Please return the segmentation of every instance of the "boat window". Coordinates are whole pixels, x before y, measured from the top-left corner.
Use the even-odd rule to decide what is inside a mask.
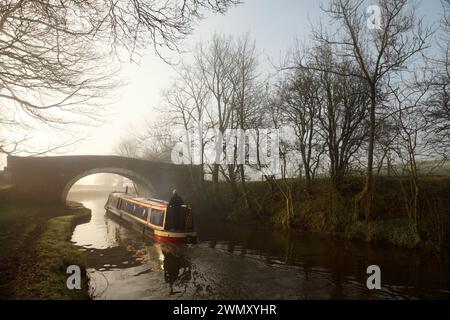
[[[134,212],[134,204],[130,202],[128,202],[127,205],[127,212],[132,213]]]
[[[134,205],[133,215],[134,215],[139,218],[145,220],[147,220],[148,212],[146,207],[139,205]]]
[[[164,220],[164,210],[152,208],[151,212],[150,223],[154,225],[161,226],[163,226]]]
[[[124,199],[122,199],[121,209],[125,211],[126,211],[127,207],[127,201]]]
[[[127,212],[130,213],[132,212],[132,203],[131,203],[126,200],[124,200],[122,204],[122,209]]]
[[[141,218],[146,221],[147,221],[148,215],[148,208],[146,207],[141,207]]]

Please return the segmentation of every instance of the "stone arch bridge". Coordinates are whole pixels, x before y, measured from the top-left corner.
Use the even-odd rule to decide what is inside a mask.
[[[171,191],[174,187],[182,193],[190,190],[191,172],[189,167],[185,165],[177,165],[116,156],[83,155],[83,156],[24,157],[8,156],[5,171],[8,175],[14,187],[15,193],[27,200],[51,203],[61,202],[65,203],[67,194],[72,186],[83,177],[98,173],[111,173],[120,175],[134,181],[140,194],[166,199],[171,196]],[[200,172],[197,167],[193,167],[192,175],[196,171]]]

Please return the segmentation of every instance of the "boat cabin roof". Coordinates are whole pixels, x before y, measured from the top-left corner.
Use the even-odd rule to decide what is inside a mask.
[[[168,202],[163,200],[150,198],[142,197],[138,197],[137,195],[133,195],[127,194],[120,192],[114,192],[111,194],[113,194],[127,200],[148,206],[156,207],[165,208],[167,207],[169,203]]]

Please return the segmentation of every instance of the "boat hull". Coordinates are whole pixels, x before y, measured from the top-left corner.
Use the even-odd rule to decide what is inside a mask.
[[[165,230],[159,230],[146,223],[139,221],[129,214],[109,205],[105,205],[105,210],[110,213],[117,217],[130,223],[139,230],[142,230],[143,233],[152,237],[160,241],[174,243],[197,243],[197,232],[184,232]]]
[[[153,236],[157,239],[161,241],[175,243],[196,243],[197,241],[197,236],[196,232],[186,232],[188,233],[180,232],[176,232],[166,231],[154,230],[153,232]]]

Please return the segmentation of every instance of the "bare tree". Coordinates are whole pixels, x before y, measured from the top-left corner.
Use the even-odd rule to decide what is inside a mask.
[[[318,124],[320,114],[319,89],[318,83],[314,78],[313,72],[296,70],[288,75],[280,87],[281,104],[282,104],[281,110],[284,123],[291,126],[294,130],[295,138],[295,147],[300,153],[306,180],[307,190],[308,194],[312,194],[312,187],[313,173],[319,161],[319,156],[324,148],[319,139]]]
[[[231,123],[231,127],[240,130],[257,129],[261,123],[262,99],[262,94],[263,88],[258,71],[258,59],[255,47],[255,43],[250,40],[249,34],[238,39],[233,47],[233,70],[229,75],[232,86],[232,107],[233,111]],[[254,207],[258,205],[254,202],[246,183],[245,166],[245,150],[238,150],[238,147],[244,148],[245,141],[234,141],[233,159],[236,165],[238,159],[242,157],[241,161],[237,166],[239,173],[242,193],[247,209],[251,212],[256,214],[258,210]],[[245,139],[241,135],[236,139]],[[235,166],[232,166],[233,171]]]
[[[345,176],[359,157],[367,136],[365,121],[367,117],[368,91],[367,85],[355,77],[347,77],[340,75],[346,73],[358,73],[357,69],[353,63],[345,58],[338,60],[334,58],[330,46],[317,46],[312,48],[309,54],[312,65],[322,65],[327,70],[334,69],[336,73],[326,71],[310,70],[315,73],[314,80],[318,83],[317,100],[320,110],[316,116],[319,120],[318,125],[319,134],[324,141],[328,155],[330,177],[335,188],[339,189]]]
[[[138,132],[132,132],[117,144],[114,153],[121,156],[125,157],[141,159],[158,162],[171,162],[171,152],[175,145],[171,128],[163,119],[157,119],[159,120],[147,121]]]
[[[131,138],[127,138],[119,142],[119,143],[116,147],[115,153],[120,156],[124,157],[133,158],[140,158],[141,156],[141,152],[138,141],[135,139]]]
[[[94,31],[90,21],[94,14],[91,4],[83,1],[74,2],[64,1],[57,3],[42,1],[18,0],[17,1],[1,1],[0,12],[0,107],[1,112],[0,125],[11,138],[5,137],[1,151],[8,154],[25,151],[20,147],[26,138],[18,138],[21,128],[28,129],[37,124],[60,125],[68,126],[74,123],[74,119],[68,119],[65,112],[70,111],[72,115],[94,116],[93,111],[85,106],[93,97],[102,98],[113,83],[107,78],[111,75],[111,69],[102,62],[101,51],[94,50],[91,44]],[[79,21],[75,22],[75,11],[80,13]]]
[[[395,156],[398,150],[396,143],[398,140],[399,129],[398,131],[396,121],[394,117],[389,117],[383,121],[378,124],[376,136],[377,144],[375,148],[375,156],[377,164],[377,176],[384,175],[391,176],[393,172],[393,166],[396,160]]]
[[[170,126],[164,121],[154,120],[156,121],[147,121],[145,125],[143,132],[137,135],[137,139],[138,143],[142,146],[141,155],[142,158],[148,160],[158,162],[162,162],[171,163],[171,154],[175,144]]]
[[[218,147],[223,144],[222,138],[225,131],[229,126],[232,114],[232,96],[233,84],[231,81],[233,67],[232,50],[232,38],[215,34],[210,42],[206,45],[200,44],[195,55],[195,62],[201,70],[203,80],[212,96],[211,107],[208,113],[212,126],[217,127],[220,132],[215,137],[220,140],[215,142]],[[212,177],[214,192],[218,197],[218,188],[219,170],[226,177],[227,175],[220,164],[222,160],[219,155],[222,155],[221,150],[216,150],[216,158],[213,165],[212,172]],[[232,179],[235,174],[230,170]],[[231,180],[232,185],[235,185],[235,181]]]
[[[202,187],[204,178],[205,154],[205,146],[207,142],[206,131],[211,128],[210,119],[208,119],[208,107],[211,97],[210,93],[207,86],[203,80],[203,76],[200,68],[196,65],[190,66],[183,63],[178,70],[178,79],[184,84],[179,89],[185,97],[185,101],[190,105],[188,115],[192,121],[192,134],[190,138],[193,144],[198,146],[198,150],[194,150],[199,154],[192,155],[191,163],[192,162],[201,166],[200,175],[199,179]]]
[[[439,40],[440,56],[433,61],[437,72],[432,80],[432,92],[429,99],[430,111],[428,115],[435,122],[432,131],[435,136],[435,142],[442,146],[444,150],[444,155],[448,152],[450,145],[450,0],[442,0],[443,10],[443,15],[441,23],[441,34]]]
[[[401,180],[408,215],[415,227],[415,231],[419,236],[419,222],[420,216],[418,206],[420,187],[420,180],[419,163],[420,159],[431,156],[431,150],[428,142],[426,138],[427,123],[426,116],[426,98],[429,88],[429,83],[415,81],[414,83],[406,85],[402,88],[391,88],[395,99],[394,103],[398,112],[394,113],[395,127],[397,131],[397,155],[400,160],[401,166],[398,170],[406,172],[409,179],[409,189],[406,193]]]
[[[229,7],[241,3],[241,0],[171,0],[167,1],[149,0],[101,0],[100,18],[101,20],[99,27],[105,29],[110,36],[111,42],[116,47],[124,47],[133,53],[137,49],[152,45],[158,55],[163,56],[160,50],[163,48],[168,48],[172,50],[179,50],[179,42],[192,32],[193,27],[198,20],[202,18],[202,13],[207,10],[224,14]]]
[[[374,190],[373,174],[374,160],[374,154],[377,122],[377,112],[380,108],[380,98],[382,94],[382,85],[390,79],[391,81],[402,72],[406,70],[407,64],[412,64],[415,57],[427,48],[428,41],[432,33],[429,28],[423,28],[422,20],[416,17],[414,6],[405,0],[394,1],[386,0],[377,1],[381,16],[381,24],[372,29],[367,28],[367,20],[365,13],[364,1],[338,0],[332,0],[329,5],[324,11],[331,17],[336,24],[336,33],[330,36],[321,30],[315,30],[313,34],[315,41],[331,46],[335,55],[342,57],[349,57],[357,64],[358,72],[354,74],[353,69],[343,72],[339,70],[323,68],[323,66],[309,66],[309,68],[335,73],[342,76],[358,78],[367,85],[369,96],[367,165],[365,182],[361,191],[355,200],[355,214],[364,213],[366,219],[370,219]]]
[[[203,166],[206,157],[205,146],[209,143],[214,144],[216,155],[215,159],[208,159],[208,165],[212,164],[212,179],[216,195],[220,174],[229,184],[236,197],[242,196],[247,207],[252,212],[256,212],[254,203],[246,184],[246,174],[242,147],[245,141],[239,141],[244,137],[240,134],[241,130],[258,128],[261,123],[261,115],[264,86],[259,80],[258,63],[255,47],[248,34],[238,39],[215,34],[209,43],[200,43],[195,52],[195,58],[193,63],[189,64],[184,63],[176,69],[178,74],[170,89],[164,92],[166,104],[161,111],[166,113],[172,125],[178,126],[188,133],[187,141],[189,145],[188,152],[192,151],[191,147],[192,143],[197,142],[198,148],[194,151],[199,153],[200,159],[197,154],[190,155],[190,163],[199,162]],[[216,130],[214,138],[210,137],[207,132],[208,128]]]
[[[177,71],[178,75],[174,81],[170,89],[163,91],[165,103],[159,110],[167,128],[171,128],[171,134],[178,137],[179,140],[183,141],[183,162],[190,164],[190,170],[192,183],[196,184],[198,181],[202,185],[204,177],[203,171],[205,140],[203,129],[205,125],[204,116],[209,98],[209,94],[204,83],[201,79],[201,74],[197,68],[183,64]],[[194,177],[193,168],[194,164],[200,164],[202,169],[199,177]],[[178,127],[182,129],[179,135],[176,131]],[[197,145],[197,149],[192,147]]]
[[[144,0],[108,0],[92,1],[70,0],[50,1],[28,0],[1,0],[0,5],[0,106],[1,114],[0,125],[4,130],[15,131],[15,128],[35,124],[62,125],[66,127],[77,122],[73,115],[83,115],[85,120],[98,114],[98,98],[102,98],[115,83],[111,81],[111,74],[115,71],[113,57],[110,53],[117,53],[123,48],[132,54],[145,47],[153,46],[158,55],[163,48],[178,49],[178,41],[190,33],[195,22],[202,17],[202,12],[208,10],[223,13],[232,5],[240,2],[236,0],[176,0],[166,1]],[[16,140],[2,137],[0,151],[6,153],[19,152],[20,138]],[[17,113],[22,113],[26,116],[19,117]],[[28,123],[23,119],[28,116]],[[109,45],[110,52],[106,50]]]

